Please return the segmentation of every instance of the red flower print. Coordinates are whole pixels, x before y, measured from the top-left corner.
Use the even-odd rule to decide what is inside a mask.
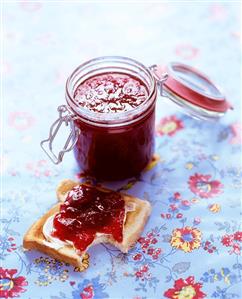
[[[149,273],[149,269],[148,265],[144,265],[142,266],[138,269],[137,270],[135,273],[135,275],[137,279],[141,279],[142,281],[147,280],[149,280],[151,278],[151,274]]]
[[[94,290],[92,285],[89,285],[85,287],[80,295],[81,299],[90,299],[94,298]]]
[[[14,238],[15,237],[9,236],[0,236],[0,246],[4,251],[6,250],[7,252],[11,252],[17,249],[16,244]]]
[[[9,125],[19,131],[21,131],[25,130],[29,128],[33,125],[35,121],[33,117],[27,112],[11,112],[9,116]]]
[[[211,242],[207,240],[207,242],[206,240],[203,244],[203,249],[209,253],[210,254],[211,254],[217,251],[217,248],[211,243],[213,242]]]
[[[169,207],[167,212],[170,212],[168,213],[161,213],[161,217],[164,219],[172,219],[176,218],[179,219],[183,218],[183,213],[182,215],[181,210],[186,210],[190,209],[190,208],[193,203],[191,200],[184,199],[179,192],[175,192],[173,195],[168,198],[168,200],[170,203],[168,207]]]
[[[174,199],[178,200],[181,199],[181,194],[179,192],[175,192],[174,195]]]
[[[162,118],[159,123],[156,129],[157,133],[161,136],[166,135],[171,136],[175,135],[176,132],[184,128],[183,122],[180,120],[174,115],[173,116]]]
[[[196,283],[193,276],[189,276],[186,280],[181,278],[175,281],[174,286],[174,287],[167,290],[164,294],[165,298],[176,299],[201,299],[206,297],[206,294],[201,291],[202,285],[201,283]]]
[[[68,283],[72,286],[73,286],[77,283],[75,281],[71,281]]]
[[[222,193],[222,190],[223,186],[220,181],[216,180],[211,180],[211,175],[207,175],[199,174],[196,173],[192,176],[190,176],[188,183],[191,191],[202,198],[207,198],[216,196],[221,193]]]
[[[175,211],[179,208],[174,204],[171,204],[170,207],[171,211]]]
[[[234,239],[237,241],[242,242],[242,231],[238,231],[234,233]]]
[[[188,207],[192,204],[187,200],[182,200],[181,203],[181,205],[185,207]]]
[[[229,253],[232,254],[240,255],[241,251],[241,247],[239,242],[242,242],[242,232],[240,231],[238,231],[233,234],[228,235],[224,235],[221,240],[221,242],[224,246],[229,247],[231,247],[231,251],[230,249]]]
[[[226,235],[222,237],[221,243],[225,246],[227,247],[231,246],[234,239],[233,235]]]
[[[163,214],[165,213],[161,213],[161,218],[166,219],[171,219],[172,217],[173,216],[169,213]],[[181,218],[182,218],[182,217],[181,216]]]
[[[140,260],[141,260],[142,256],[142,254],[138,253],[134,255],[133,258],[135,261]]]
[[[17,269],[4,269],[0,266],[0,298],[8,298],[19,297],[21,293],[27,291],[22,287],[28,285],[28,282],[27,282],[25,277],[21,276],[15,277],[13,276],[17,273]]]
[[[198,55],[199,51],[198,49],[188,44],[180,44],[182,45],[178,45],[175,50],[176,55],[184,59],[192,59],[196,57]]]
[[[160,256],[162,252],[162,249],[160,248],[155,247],[155,244],[159,243],[157,237],[159,237],[159,234],[156,232],[152,230],[153,231],[148,232],[146,236],[147,237],[140,237],[138,240],[139,245],[140,243],[140,252],[138,252],[133,256],[133,260],[138,261],[142,260],[145,258],[149,258],[153,260],[153,261],[159,259]]]

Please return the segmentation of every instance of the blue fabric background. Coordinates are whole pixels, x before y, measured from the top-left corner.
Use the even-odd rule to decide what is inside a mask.
[[[193,276],[197,295],[191,295],[190,299],[200,299],[198,288],[210,298],[241,298],[241,270],[240,253],[241,243],[240,236],[242,170],[241,165],[241,59],[240,4],[231,2],[211,2],[121,3],[114,3],[28,2],[7,2],[3,3],[3,31],[4,35],[3,52],[3,133],[2,180],[1,233],[0,246],[2,271],[0,275],[0,290],[4,288],[9,298],[11,288],[6,276],[6,269],[18,269],[14,277],[24,276],[29,285],[22,286],[25,292],[16,291],[21,298],[127,298],[165,298],[165,292],[174,288],[175,281]],[[157,102],[157,123],[156,152],[161,160],[135,179],[119,182],[103,184],[117,190],[121,189],[128,193],[151,201],[153,212],[142,236],[156,243],[147,245],[150,251],[143,250],[140,243],[126,256],[109,246],[99,245],[90,249],[89,266],[85,272],[76,272],[71,266],[56,262],[38,252],[24,253],[21,246],[23,235],[30,225],[51,207],[56,202],[55,189],[59,181],[65,178],[75,179],[79,172],[71,153],[65,156],[63,163],[58,166],[53,165],[40,149],[39,142],[47,136],[50,125],[57,117],[56,107],[65,102],[64,96],[65,80],[76,66],[88,59],[104,55],[121,55],[135,58],[148,66],[155,63],[163,66],[172,61],[179,61],[193,65],[205,72],[222,87],[227,97],[236,108],[216,123],[194,120],[160,98]],[[191,252],[185,252],[181,242],[177,249],[171,239],[175,233],[186,226],[195,234],[199,231],[198,248],[194,248],[194,238],[191,234],[183,235],[183,239],[191,242]],[[151,252],[158,249],[158,258],[153,258]],[[175,200],[175,192],[180,192],[181,199]],[[186,298],[180,292],[179,299]]]

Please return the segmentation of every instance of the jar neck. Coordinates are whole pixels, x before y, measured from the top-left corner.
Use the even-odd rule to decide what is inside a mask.
[[[93,59],[81,65],[76,69],[74,71],[68,79],[66,83],[66,100],[68,105],[74,113],[75,117],[86,123],[97,126],[111,127],[124,126],[138,121],[147,115],[150,111],[155,103],[157,94],[156,81],[149,69],[140,63],[132,59],[124,57],[114,56],[107,56]],[[113,113],[104,113],[94,112],[79,106],[76,102],[74,97],[76,89],[85,81],[90,78],[100,75],[106,73],[118,73],[132,76],[141,80],[147,89],[148,93],[147,99],[140,105],[128,111]]]

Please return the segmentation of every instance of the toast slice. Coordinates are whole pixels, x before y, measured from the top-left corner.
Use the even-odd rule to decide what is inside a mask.
[[[56,191],[59,202],[48,211],[47,213],[34,223],[26,233],[23,240],[23,247],[28,250],[38,250],[56,259],[58,259],[77,267],[81,267],[82,263],[82,256],[80,256],[72,245],[66,245],[62,247],[56,247],[54,243],[47,241],[43,233],[43,227],[48,218],[56,214],[59,210],[62,201],[64,201],[67,194],[73,187],[79,184],[79,183],[69,180],[63,180],[58,186]],[[135,197],[124,194],[122,194],[125,203],[125,207],[129,207],[126,211],[126,217],[123,230],[123,241],[120,243],[114,240],[112,236],[103,234],[95,237],[94,242],[89,246],[100,243],[108,243],[113,245],[125,254],[134,245],[142,232],[150,214],[151,210],[151,206],[149,202],[144,200],[141,200]],[[107,190],[109,189],[98,188],[103,190]],[[132,209],[128,210],[130,206]]]

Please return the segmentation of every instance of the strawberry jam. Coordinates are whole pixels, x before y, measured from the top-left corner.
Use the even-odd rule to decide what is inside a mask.
[[[109,234],[118,242],[122,242],[123,238],[123,228],[125,212],[125,204],[124,200],[120,194],[116,192],[99,190],[92,186],[80,185],[75,187],[69,192],[65,201],[61,206],[59,212],[55,215],[53,223],[54,228],[53,229],[52,235],[63,241],[72,241],[75,248],[81,252],[85,251],[88,246],[93,242],[97,233]]]
[[[91,111],[101,113],[116,113],[123,112],[131,110],[145,102],[148,96],[148,92],[146,87],[143,82],[139,79],[125,74],[110,73],[108,74],[103,74],[92,77],[83,82],[75,91],[74,98],[77,104],[82,107]]]

